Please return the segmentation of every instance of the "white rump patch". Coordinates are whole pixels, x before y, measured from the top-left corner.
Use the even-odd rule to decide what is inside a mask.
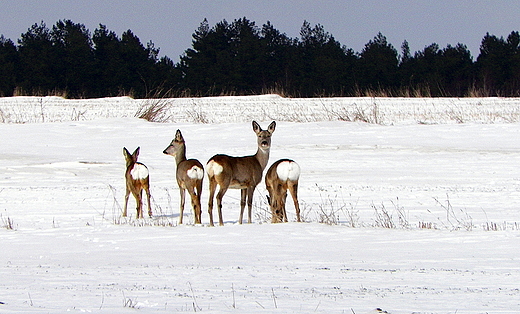
[[[280,180],[285,181],[289,180],[294,181],[298,180],[300,175],[300,169],[299,165],[295,162],[291,161],[285,161],[278,164],[276,171],[278,176]]]
[[[223,167],[215,161],[211,160],[208,164],[208,174],[211,175],[218,175],[222,173],[223,169]]]
[[[145,179],[149,176],[149,172],[146,166],[142,164],[135,164],[131,171],[130,172],[131,175],[134,180],[138,180]]]
[[[201,168],[197,166],[194,166],[187,170],[187,174],[189,178],[193,179],[197,179],[199,180],[203,178],[204,172]]]

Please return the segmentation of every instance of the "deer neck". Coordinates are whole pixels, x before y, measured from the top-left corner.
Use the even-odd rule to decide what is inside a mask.
[[[179,149],[175,156],[176,162],[177,167],[181,162],[187,160],[186,155],[186,149],[185,145],[182,145]]]
[[[270,149],[263,149],[259,147],[256,154],[254,156],[258,161],[261,166],[261,167],[263,171],[266,167],[268,163],[270,151]]]

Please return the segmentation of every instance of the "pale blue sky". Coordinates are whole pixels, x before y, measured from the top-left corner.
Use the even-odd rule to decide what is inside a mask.
[[[0,34],[15,41],[33,24],[43,21],[50,27],[61,19],[70,19],[76,23],[82,23],[92,32],[101,23],[119,35],[129,28],[145,43],[151,39],[160,50],[161,56],[167,55],[175,61],[191,44],[191,35],[205,17],[212,26],[223,19],[230,21],[245,16],[260,26],[269,20],[279,30],[292,37],[298,37],[300,28],[304,20],[310,21],[311,25],[320,24],[342,44],[358,52],[380,31],[399,51],[403,41],[408,40],[412,53],[434,42],[444,47],[448,44],[455,45],[460,42],[468,46],[474,58],[478,56],[480,43],[486,32],[505,37],[513,30],[520,31],[520,1],[516,0],[406,0],[402,1],[340,0],[289,0],[249,1],[231,0],[136,0],[114,1],[101,0],[75,1],[51,0],[47,1],[3,0],[0,12]]]

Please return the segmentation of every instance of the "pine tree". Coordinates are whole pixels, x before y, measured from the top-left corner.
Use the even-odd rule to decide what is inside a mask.
[[[398,77],[397,73],[399,60],[397,50],[390,44],[382,33],[378,33],[374,38],[367,43],[360,54],[359,71],[361,76],[359,81],[361,89],[382,90],[392,90],[398,86]]]
[[[16,87],[17,67],[19,63],[17,49],[13,41],[9,39],[7,39],[2,35],[0,35],[0,96],[5,97],[12,96]]]
[[[69,97],[90,97],[93,89],[92,83],[94,80],[95,62],[92,42],[90,33],[83,24],[76,24],[69,20],[58,21],[52,29],[50,34],[56,56],[61,60],[56,66],[56,76],[55,89],[66,91]]]
[[[513,95],[518,96],[520,85],[520,58],[519,49],[520,36],[518,32],[512,32],[506,40],[502,37],[498,38],[497,36],[487,33],[483,39],[481,44],[479,57],[477,59],[476,66],[478,70],[480,82],[480,88],[488,91],[492,95],[498,96]]]
[[[265,64],[262,71],[264,89],[271,92],[273,91],[282,93],[287,92],[292,92],[294,81],[296,56],[297,50],[297,41],[289,37],[284,33],[280,33],[269,21],[262,26],[261,35],[261,41],[263,49]]]
[[[30,27],[26,33],[22,34],[19,40],[19,53],[20,61],[18,83],[19,88],[25,93],[32,94],[42,94],[46,95],[56,91],[57,74],[60,66],[63,61],[58,59],[58,55],[52,41],[50,31],[43,21],[39,24],[35,24]]]

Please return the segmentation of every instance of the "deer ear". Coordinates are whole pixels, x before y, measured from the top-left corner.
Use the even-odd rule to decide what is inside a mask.
[[[175,136],[175,141],[179,142],[183,142],[184,140],[180,130],[177,130]]]
[[[271,134],[272,133],[275,131],[276,123],[275,121],[272,121],[268,128],[268,130]]]
[[[136,161],[137,159],[137,158],[139,155],[140,151],[140,147],[137,147],[135,151],[134,151],[132,155],[135,159]]]
[[[253,129],[255,133],[258,133],[262,130],[259,124],[255,121],[252,122]]]

